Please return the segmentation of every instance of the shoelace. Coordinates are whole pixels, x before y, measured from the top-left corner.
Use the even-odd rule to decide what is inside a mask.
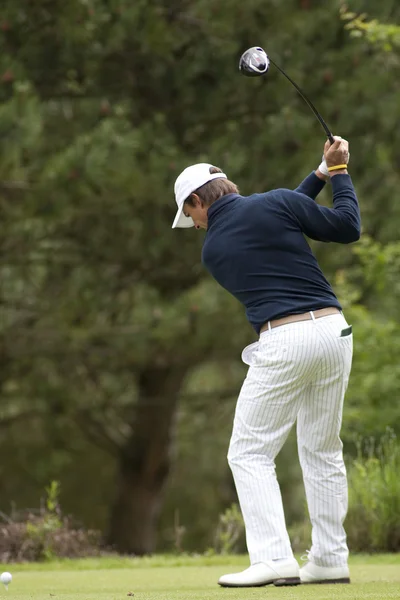
[[[310,561],[310,550],[306,550],[305,554],[304,554],[300,557],[302,562],[306,561]]]

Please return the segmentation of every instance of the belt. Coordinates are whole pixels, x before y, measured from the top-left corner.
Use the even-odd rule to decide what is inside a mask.
[[[295,314],[284,317],[270,321],[266,322],[261,328],[260,333],[261,333],[270,329],[281,326],[287,324],[315,319],[335,314],[341,314],[341,312],[338,308],[334,307],[327,307],[314,311],[310,311],[305,313],[299,314]]]

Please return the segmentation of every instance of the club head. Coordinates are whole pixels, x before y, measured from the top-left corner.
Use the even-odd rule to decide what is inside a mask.
[[[243,75],[250,77],[254,77],[263,75],[268,72],[269,64],[269,60],[267,55],[263,49],[259,47],[252,47],[245,51],[242,55],[239,62],[239,69]]]

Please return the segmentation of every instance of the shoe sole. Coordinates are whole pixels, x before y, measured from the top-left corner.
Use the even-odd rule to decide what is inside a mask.
[[[350,584],[350,578],[340,578],[338,579],[332,579],[318,580],[312,581],[302,582],[302,585],[317,584]]]
[[[276,587],[289,586],[293,586],[300,585],[301,583],[300,577],[294,577],[290,578],[284,578],[273,581],[273,583]]]
[[[276,580],[272,580],[264,583],[244,584],[236,584],[218,583],[222,587],[236,588],[257,587],[262,587],[273,584],[277,587],[301,585],[300,577],[293,577],[291,578],[281,578]]]

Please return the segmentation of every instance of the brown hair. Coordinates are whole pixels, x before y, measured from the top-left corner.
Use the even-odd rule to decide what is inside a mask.
[[[206,206],[208,206],[226,194],[235,193],[240,193],[237,185],[225,178],[216,178],[205,184],[194,191],[184,202],[192,206],[193,206],[193,199],[192,195],[195,194],[199,196]],[[210,174],[220,173],[224,172],[220,168],[214,167],[209,167]]]

